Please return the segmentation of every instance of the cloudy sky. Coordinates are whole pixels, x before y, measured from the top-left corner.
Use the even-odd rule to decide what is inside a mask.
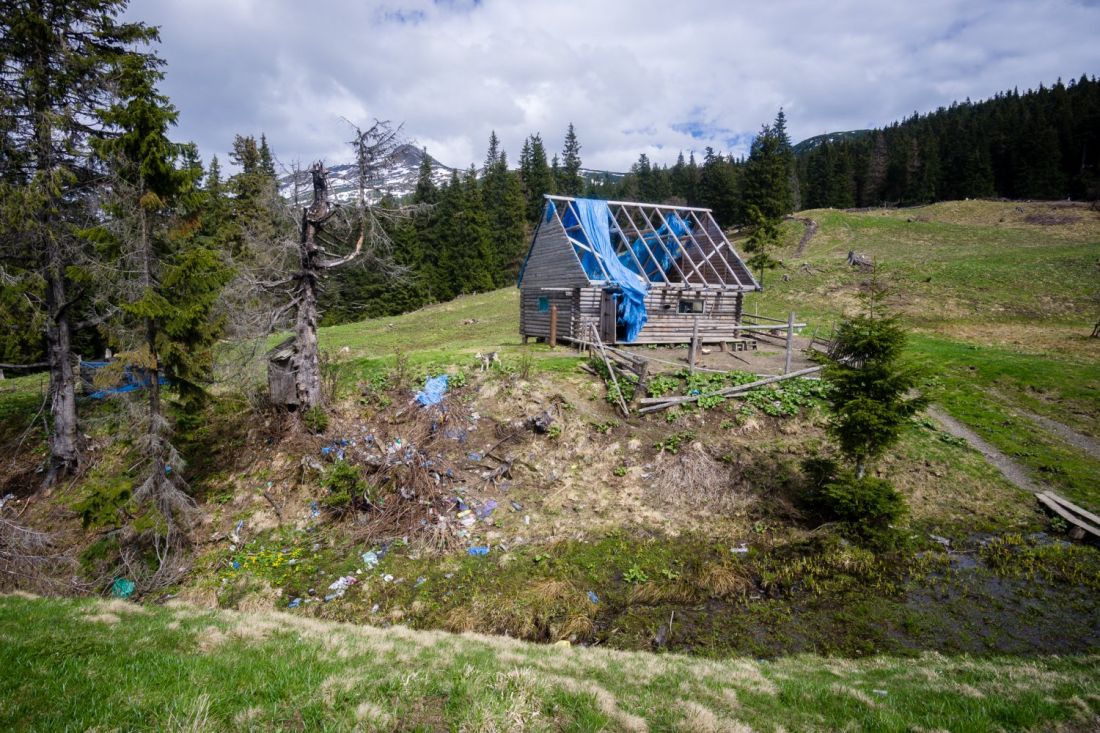
[[[514,165],[525,136],[540,131],[551,152],[559,150],[567,123],[576,125],[585,167],[625,171],[644,151],[656,162],[673,163],[678,151],[715,149],[744,153],[754,132],[784,107],[793,141],[828,131],[875,127],[964,98],[981,99],[1001,90],[1100,73],[1100,3],[1095,0],[925,0],[921,3],[777,0],[744,4],[730,0],[519,0],[133,0],[128,15],[160,27],[167,75],[162,87],[181,112],[177,138],[196,141],[206,157],[225,154],[235,133],[266,134],[280,161],[347,161],[348,119],[366,125],[374,117],[403,122],[406,135],[448,166],[465,166],[483,159],[489,132],[495,128]]]

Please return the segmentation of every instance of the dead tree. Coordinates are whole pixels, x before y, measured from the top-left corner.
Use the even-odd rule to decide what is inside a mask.
[[[376,121],[366,132],[357,128],[352,144],[355,148],[358,168],[358,195],[355,210],[349,211],[330,201],[327,171],[320,160],[310,168],[314,196],[311,204],[302,210],[298,251],[298,269],[291,280],[290,307],[295,314],[290,370],[294,381],[294,391],[271,395],[273,402],[303,410],[323,405],[321,362],[317,331],[320,314],[318,300],[326,272],[358,260],[367,262],[397,277],[402,270],[389,259],[392,243],[383,223],[389,218],[404,216],[412,211],[411,207],[386,207],[371,201],[374,197],[371,188],[381,170],[390,165],[399,147],[400,128],[395,129],[386,121]],[[269,384],[279,383],[272,376],[277,364],[269,362]],[[340,230],[353,234],[340,236]]]

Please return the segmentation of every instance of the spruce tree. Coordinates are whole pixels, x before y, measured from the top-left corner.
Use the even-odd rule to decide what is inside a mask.
[[[571,196],[579,196],[583,192],[584,181],[580,173],[582,162],[580,156],[581,146],[576,135],[573,123],[570,121],[565,137],[562,155],[562,162],[561,179],[557,190],[564,195]]]
[[[896,316],[887,311],[883,302],[885,290],[880,284],[876,267],[872,274],[870,284],[861,297],[866,311],[846,321],[839,326],[824,375],[830,386],[832,407],[828,430],[846,457],[853,463],[856,479],[864,478],[869,461],[879,457],[899,440],[903,429],[914,415],[927,404],[927,399],[917,391],[920,381],[919,373],[902,365],[900,361],[906,342],[906,335]]]
[[[221,329],[213,308],[229,274],[215,253],[187,233],[195,230],[194,222],[182,222],[183,216],[198,217],[198,211],[185,212],[184,202],[202,171],[184,160],[188,149],[169,140],[168,128],[176,123],[177,112],[155,88],[162,75],[151,60],[128,56],[119,66],[118,85],[126,100],[101,113],[102,120],[120,133],[93,145],[111,173],[111,189],[106,208],[113,220],[102,227],[110,233],[121,265],[112,278],[125,318],[117,321],[114,331],[120,350],[118,363],[144,375],[145,411],[140,421],[139,464],[145,468],[133,493],[135,501],[152,503],[164,518],[170,540],[191,502],[182,482],[182,460],[172,443],[159,380],[164,376],[173,382],[186,408],[196,408],[212,363],[212,350]]]
[[[737,182],[736,175],[728,161],[710,147],[706,147],[704,161],[699,177],[698,192],[699,205],[710,208],[719,226],[728,226],[734,223],[737,215]]]
[[[534,225],[541,215],[545,205],[544,194],[554,193],[554,184],[550,168],[547,162],[545,149],[540,135],[536,133],[526,140],[521,154],[520,167],[521,177],[527,204],[527,220]]]
[[[86,288],[73,282],[84,257],[90,254],[86,243],[73,234],[79,225],[94,216],[94,195],[101,179],[90,156],[90,142],[109,134],[96,115],[117,100],[116,69],[123,59],[136,54],[135,46],[156,41],[156,31],[140,23],[119,21],[127,5],[123,0],[24,0],[5,3],[0,9],[0,103],[4,111],[1,137],[0,208],[5,222],[0,239],[0,262],[10,275],[43,283],[41,301],[49,376],[50,429],[48,442],[50,455],[46,483],[51,483],[77,469],[83,455],[77,417],[72,345]]]

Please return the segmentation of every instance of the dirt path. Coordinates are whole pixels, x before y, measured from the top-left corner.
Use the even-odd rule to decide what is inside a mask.
[[[1034,493],[1038,493],[1047,490],[1032,479],[1024,467],[987,442],[972,430],[942,411],[938,406],[930,406],[926,411],[946,432],[964,440],[985,456],[987,460],[997,468],[1007,480],[1022,490]]]
[[[1100,442],[1089,436],[1080,433],[1065,425],[1050,418],[1043,416],[1018,408],[1014,408],[1020,415],[1051,432],[1056,434],[1063,440],[1096,460],[1100,460]]]
[[[804,217],[787,216],[787,220],[796,221],[801,223],[806,227],[793,256],[798,257],[803,256],[806,248],[818,229],[818,223],[812,219]]]

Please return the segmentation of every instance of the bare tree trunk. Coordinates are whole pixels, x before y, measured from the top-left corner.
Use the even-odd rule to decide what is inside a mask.
[[[320,406],[323,400],[321,384],[320,361],[317,331],[319,317],[317,297],[319,279],[322,268],[316,238],[321,226],[333,213],[328,200],[326,170],[318,163],[311,168],[315,196],[312,205],[303,211],[299,252],[300,266],[295,289],[296,315],[294,368],[298,403],[302,410]]]
[[[70,323],[67,311],[65,279],[59,245],[50,238],[48,248],[49,264],[47,272],[47,304],[48,314],[46,330],[50,407],[53,425],[48,440],[50,455],[49,468],[45,482],[48,487],[77,470],[81,457],[81,443],[78,429],[75,390],[75,375],[72,360]]]

